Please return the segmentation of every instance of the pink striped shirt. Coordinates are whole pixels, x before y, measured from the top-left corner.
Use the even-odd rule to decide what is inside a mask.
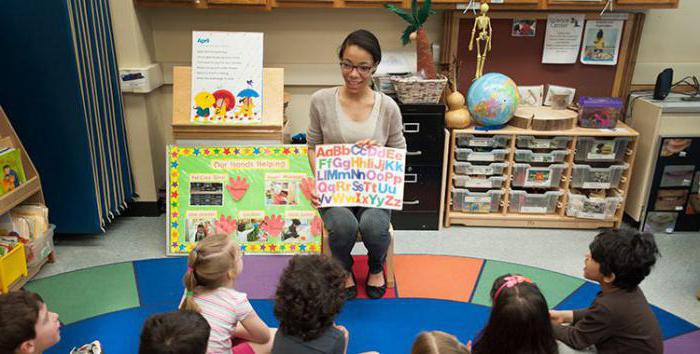
[[[200,312],[205,318],[211,327],[211,331],[207,350],[207,354],[230,354],[232,347],[232,339],[237,323],[241,321],[254,311],[245,293],[239,292],[230,288],[221,287],[216,290],[198,293],[194,296],[194,300],[200,308]]]

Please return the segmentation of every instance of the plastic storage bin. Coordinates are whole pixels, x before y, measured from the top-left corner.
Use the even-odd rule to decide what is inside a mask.
[[[622,161],[625,155],[628,144],[633,139],[629,137],[618,137],[611,139],[597,139],[593,137],[579,137],[577,142],[575,158],[575,161],[580,162],[609,162]]]
[[[546,138],[531,136],[517,136],[516,141],[516,145],[518,148],[537,149],[563,149],[567,148],[569,143],[573,139],[570,137],[554,137]]]
[[[556,164],[544,167],[534,167],[528,164],[515,163],[513,166],[513,186],[520,187],[532,187],[541,188],[558,187],[561,181],[563,172],[566,168],[567,164]]]
[[[572,175],[571,186],[575,188],[586,189],[606,189],[617,188],[621,180],[624,171],[628,168],[628,164],[620,165],[614,165],[602,168],[594,168],[588,165],[584,165],[574,164]]]
[[[483,176],[479,176],[475,177],[469,176],[454,176],[453,178],[454,186],[464,188],[501,188],[506,178],[502,176],[495,176],[483,178],[478,178]]]
[[[452,200],[453,210],[456,211],[476,213],[493,213],[498,212],[501,199],[504,193],[502,190],[491,190],[484,192],[471,192],[466,189],[454,188],[452,191]]]
[[[456,134],[456,145],[459,147],[492,147],[496,148],[501,147],[506,147],[510,140],[510,136],[506,135],[482,136],[475,135],[469,134]]]
[[[522,162],[541,162],[550,163],[563,162],[568,154],[568,150],[557,150],[546,152],[534,152],[531,150],[527,150],[515,149],[515,161]]]
[[[499,175],[503,174],[504,169],[507,167],[507,163],[493,163],[486,165],[476,165],[466,162],[454,161],[454,170],[456,174],[465,175]]]
[[[614,128],[621,117],[621,112],[623,107],[623,103],[621,99],[612,97],[591,97],[583,96],[579,98],[579,107],[578,120],[579,126],[586,128]]]
[[[554,213],[560,196],[564,193],[560,191],[548,191],[544,193],[529,193],[523,190],[510,190],[510,200],[509,211],[515,213],[534,213],[543,214]]]
[[[490,151],[482,152],[477,152],[471,149],[467,148],[457,148],[455,154],[457,160],[462,161],[504,161],[509,151],[508,149],[495,149]]]
[[[619,194],[613,191],[606,198],[594,198],[575,190],[569,191],[566,213],[567,216],[579,218],[604,220],[613,219],[616,211],[623,199]]]
[[[43,260],[47,258],[54,249],[54,235],[55,225],[50,225],[48,230],[41,236],[34,239],[27,243],[27,267],[32,268],[41,264]]]
[[[11,251],[0,258],[0,293],[7,293],[11,284],[22,277],[28,275],[24,245],[20,243],[13,248]]]

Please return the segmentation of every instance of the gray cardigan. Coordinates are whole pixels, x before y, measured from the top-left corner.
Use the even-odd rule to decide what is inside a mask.
[[[340,87],[334,87],[319,90],[313,94],[311,98],[310,117],[310,123],[307,129],[307,144],[310,149],[314,149],[317,144],[335,144],[344,143],[340,129],[336,108],[336,93]],[[376,129],[372,138],[379,145],[388,147],[406,149],[406,144],[402,131],[402,119],[399,107],[395,101],[384,93],[380,94],[381,99]]]

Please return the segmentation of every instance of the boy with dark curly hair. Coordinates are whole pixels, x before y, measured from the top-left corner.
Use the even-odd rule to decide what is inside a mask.
[[[574,349],[583,349],[594,345],[600,354],[612,353],[623,354],[654,354],[663,352],[662,335],[659,325],[642,291],[638,285],[650,272],[659,254],[653,235],[628,229],[602,231],[589,246],[590,252],[585,256],[584,278],[600,283],[601,290],[589,308],[572,311],[550,311],[550,316],[556,338]]]
[[[306,255],[293,257],[281,275],[280,282],[277,288],[274,309],[274,313],[280,324],[273,343],[272,354],[299,354],[308,353],[341,354],[346,353],[349,334],[343,326],[336,325],[334,321],[344,303],[344,285],[346,273],[343,267],[334,259],[325,255]]]

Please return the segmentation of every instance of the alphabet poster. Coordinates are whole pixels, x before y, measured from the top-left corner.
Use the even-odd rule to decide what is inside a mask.
[[[192,39],[192,101],[191,122],[198,124],[230,125],[258,123],[262,121],[263,38],[263,33],[228,32],[204,32],[194,31]]]
[[[341,206],[354,206],[369,207],[398,210],[402,210],[404,184],[405,150],[385,147],[375,147],[365,148],[352,144],[336,144],[334,145],[317,145],[316,150],[316,188],[320,201],[320,207]]]
[[[278,146],[168,147],[168,210],[167,253],[171,255],[186,255],[201,240],[210,235],[223,233],[235,238],[245,253],[277,254],[319,253],[321,244],[322,220],[310,202],[312,189],[314,185],[307,156],[307,148],[303,145],[280,145]]]

